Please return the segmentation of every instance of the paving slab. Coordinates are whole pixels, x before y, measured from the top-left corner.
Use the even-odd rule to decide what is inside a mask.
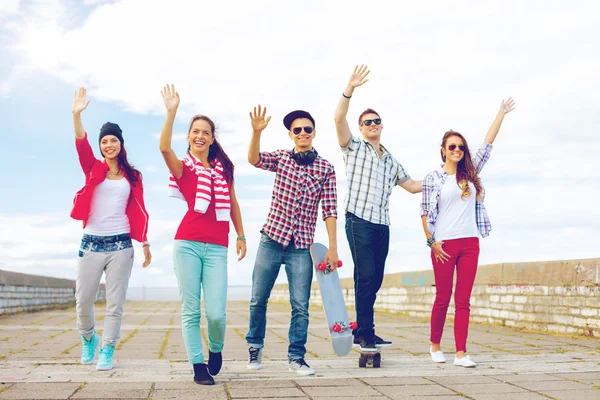
[[[436,400],[453,399],[491,400],[508,398],[512,400],[563,399],[600,399],[600,340],[595,338],[555,336],[473,324],[470,328],[469,354],[478,364],[477,368],[465,369],[452,365],[453,332],[451,324],[447,324],[442,346],[449,361],[443,365],[431,362],[428,351],[429,322],[422,318],[413,318],[386,313],[376,316],[377,334],[393,341],[393,346],[382,351],[382,368],[358,368],[358,352],[352,351],[347,357],[337,357],[332,350],[323,309],[311,306],[306,361],[317,371],[315,376],[300,376],[287,370],[287,354],[290,308],[288,304],[269,304],[268,319],[262,370],[247,370],[247,346],[244,338],[248,328],[248,302],[230,302],[227,309],[228,321],[223,357],[224,363],[213,387],[194,384],[192,368],[188,363],[181,331],[180,305],[176,302],[128,302],[120,342],[115,353],[115,368],[111,371],[96,371],[95,365],[81,365],[78,361],[81,349],[80,338],[75,325],[75,309],[50,311],[0,318],[0,399],[94,399],[103,398],[156,399],[339,399],[343,398],[420,399]],[[104,312],[101,306],[96,306],[97,329],[102,330]],[[201,325],[205,333],[205,318]]]

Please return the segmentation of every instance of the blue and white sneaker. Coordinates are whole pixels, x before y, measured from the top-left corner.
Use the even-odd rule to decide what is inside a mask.
[[[103,371],[111,370],[113,367],[113,360],[112,360],[115,348],[109,345],[104,345],[100,350],[97,364],[96,369]]]
[[[94,360],[96,355],[96,351],[100,342],[100,338],[98,334],[94,332],[93,335],[89,341],[83,336],[81,336],[82,342],[82,346],[81,363],[87,365],[91,364]]]

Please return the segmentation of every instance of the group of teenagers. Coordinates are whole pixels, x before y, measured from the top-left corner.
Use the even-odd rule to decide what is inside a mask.
[[[366,109],[357,119],[360,135],[352,134],[347,118],[350,101],[356,88],[364,84],[370,71],[364,66],[356,66],[342,93],[334,117],[338,140],[343,156],[348,192],[344,202],[346,235],[354,264],[354,290],[357,328],[353,331],[354,345],[366,352],[393,345],[375,333],[374,304],[383,280],[390,239],[389,199],[394,187],[399,186],[411,193],[422,193],[420,212],[434,271],[436,293],[431,315],[430,354],[433,362],[446,362],[440,345],[456,269],[454,336],[456,348],[454,365],[474,368],[475,363],[466,352],[470,310],[470,297],[478,265],[479,239],[489,235],[491,227],[484,203],[484,189],[478,176],[490,156],[493,144],[505,115],[514,109],[513,99],[502,101],[499,110],[480,147],[472,154],[463,135],[452,130],[444,133],[439,150],[443,164],[416,182],[381,143],[383,119],[374,109]],[[239,261],[246,255],[246,241],[240,208],[234,189],[234,166],[217,139],[214,121],[199,114],[192,118],[187,135],[188,147],[185,157],[181,160],[172,148],[172,129],[181,98],[173,85],[166,85],[161,92],[166,109],[166,117],[160,136],[159,149],[170,172],[169,195],[185,201],[188,209],[175,234],[173,259],[182,305],[182,330],[188,358],[192,365],[195,383],[210,385],[221,369],[226,328],[227,258],[230,221],[237,233],[235,246]],[[309,250],[313,242],[320,204],[328,236],[328,250],[325,260],[333,269],[338,265],[336,176],[333,165],[321,156],[312,145],[316,135],[316,122],[309,112],[301,110],[292,111],[284,117],[283,123],[294,145],[291,150],[261,151],[261,136],[270,121],[266,108],[259,105],[250,112],[252,130],[247,159],[255,167],[276,173],[271,203],[266,222],[262,227],[253,271],[247,340],[249,369],[261,370],[268,300],[281,266],[285,263],[291,306],[291,321],[289,331],[288,362],[290,371],[303,375],[316,373],[305,360],[313,266]],[[81,363],[92,364],[98,352],[97,370],[113,369],[113,355],[119,338],[127,289],[134,258],[132,239],[143,243],[144,268],[151,263],[150,244],[147,237],[149,216],[145,208],[141,173],[128,162],[122,130],[117,124],[106,122],[100,130],[99,145],[103,160],[95,158],[81,119],[81,112],[89,105],[84,87],[74,93],[72,110],[78,157],[85,176],[85,185],[75,196],[71,217],[83,221],[83,235],[79,252],[76,286],[77,325],[82,339]],[[103,272],[105,274],[106,308],[102,338],[95,331],[94,304]],[[202,296],[207,323],[208,361],[204,358],[200,326]]]

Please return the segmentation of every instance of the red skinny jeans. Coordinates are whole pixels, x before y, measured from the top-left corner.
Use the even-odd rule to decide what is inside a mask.
[[[479,245],[479,238],[471,237],[444,241],[443,248],[446,253],[450,255],[450,259],[446,262],[436,261],[433,250],[431,252],[436,288],[436,296],[431,315],[431,327],[430,342],[437,344],[441,342],[446,316],[452,293],[454,272],[456,266],[457,279],[454,297],[455,303],[454,337],[455,337],[456,351],[466,351],[466,343],[467,339],[470,313],[470,298],[477,270],[478,260],[480,250]]]

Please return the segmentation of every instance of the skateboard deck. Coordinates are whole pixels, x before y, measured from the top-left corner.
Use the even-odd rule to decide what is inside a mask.
[[[344,296],[340,284],[337,270],[330,271],[329,266],[323,263],[328,249],[323,244],[315,243],[310,247],[310,253],[317,278],[326,315],[330,335],[335,353],[339,356],[345,356],[350,352],[353,340],[352,329],[355,329],[355,324],[349,321]],[[341,266],[341,262],[337,266]]]
[[[365,352],[360,350],[356,350],[360,353],[359,362],[359,367],[362,368],[371,367],[376,368],[380,368],[381,364],[381,349],[379,349],[375,352]]]

